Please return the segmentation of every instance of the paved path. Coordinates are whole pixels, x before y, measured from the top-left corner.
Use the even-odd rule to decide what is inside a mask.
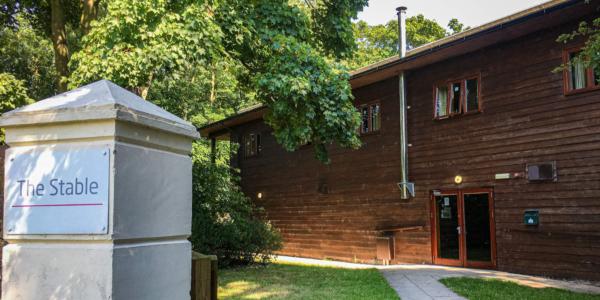
[[[402,300],[411,300],[442,299],[453,300],[465,298],[459,296],[439,282],[439,278],[448,277],[438,272],[424,272],[421,270],[399,269],[393,268],[395,269],[382,269],[381,271],[386,279],[398,294]]]
[[[379,268],[392,287],[396,290],[403,300],[420,299],[463,299],[448,289],[438,281],[439,279],[449,277],[461,277],[465,276],[469,277],[490,278],[511,281],[519,284],[536,288],[541,288],[550,287],[571,290],[576,292],[600,294],[600,287],[583,281],[572,281],[556,280],[542,277],[517,274],[490,270],[472,269],[440,266],[428,265],[405,265],[395,265]]]
[[[600,286],[581,281],[571,281],[555,280],[542,277],[516,274],[491,270],[472,269],[451,267],[430,265],[420,265],[408,264],[384,266],[378,265],[358,264],[342,262],[300,258],[283,256],[279,256],[276,261],[290,262],[346,268],[375,268],[379,269],[390,284],[400,296],[402,300],[422,300],[433,299],[438,300],[442,299],[447,300],[466,299],[457,295],[440,283],[438,279],[449,277],[460,277],[465,276],[472,277],[500,279],[515,282],[522,285],[538,288],[551,287],[570,290],[577,292],[600,294]]]

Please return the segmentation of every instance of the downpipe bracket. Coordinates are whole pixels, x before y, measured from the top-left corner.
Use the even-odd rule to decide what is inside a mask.
[[[404,192],[411,197],[415,197],[415,186],[413,182],[398,182],[397,184],[399,189],[403,192],[403,196],[405,194]],[[405,198],[408,199],[408,198],[409,197]]]

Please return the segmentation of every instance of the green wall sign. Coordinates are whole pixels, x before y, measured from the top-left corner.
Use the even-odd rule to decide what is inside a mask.
[[[524,221],[525,225],[530,226],[535,226],[539,224],[539,211],[537,210],[528,210],[524,212]]]

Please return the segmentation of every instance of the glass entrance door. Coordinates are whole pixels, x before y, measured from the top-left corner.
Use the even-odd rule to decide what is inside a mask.
[[[444,191],[432,196],[432,246],[434,263],[447,265],[491,268],[495,267],[495,238],[493,214],[493,202],[491,189],[478,189],[476,190],[466,190]]]
[[[460,254],[460,221],[458,194],[448,194],[446,195],[435,196],[436,214],[437,228],[437,234],[436,238],[437,242],[437,253],[438,263],[448,265],[462,265]]]

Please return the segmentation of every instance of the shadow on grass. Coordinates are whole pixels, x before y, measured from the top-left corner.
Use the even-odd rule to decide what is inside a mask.
[[[309,265],[276,263],[265,266],[259,266],[222,270],[219,274],[219,299],[350,299],[399,299],[395,292],[388,284],[377,269],[348,269]]]

